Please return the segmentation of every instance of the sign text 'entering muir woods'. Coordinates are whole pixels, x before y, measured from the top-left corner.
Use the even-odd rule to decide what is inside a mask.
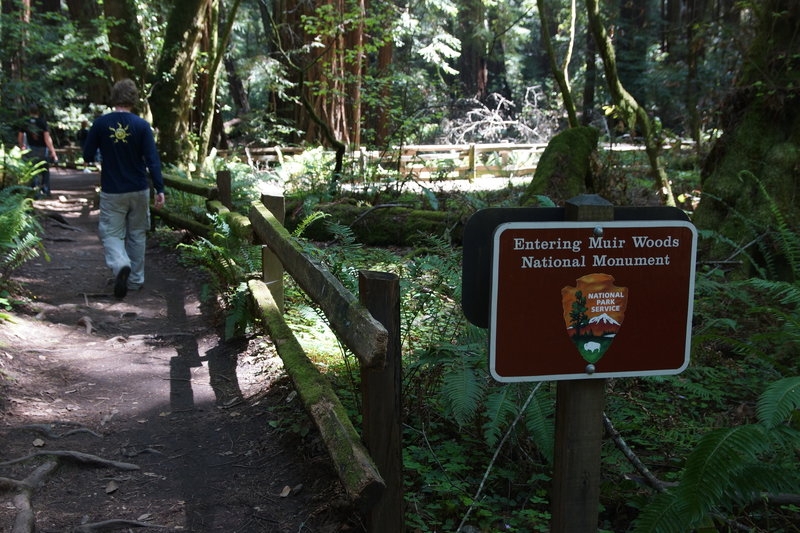
[[[696,229],[687,221],[645,221],[571,222],[511,222],[499,225],[494,233],[490,327],[490,370],[496,380],[507,382],[676,374],[687,368],[689,357],[696,249]]]

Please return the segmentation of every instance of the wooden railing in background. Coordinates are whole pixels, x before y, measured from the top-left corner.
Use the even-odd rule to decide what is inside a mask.
[[[547,143],[523,144],[498,143],[491,144],[418,145],[408,145],[383,151],[369,150],[362,147],[348,153],[347,157],[360,169],[379,164],[384,168],[397,170],[401,176],[411,176],[418,179],[449,178],[460,178],[473,179],[480,176],[490,175],[502,177],[532,175],[539,158]],[[241,160],[249,163],[270,166],[283,163],[286,156],[303,153],[303,147],[270,147],[246,148],[234,151],[224,150],[218,152],[219,156],[227,157],[236,156]]]

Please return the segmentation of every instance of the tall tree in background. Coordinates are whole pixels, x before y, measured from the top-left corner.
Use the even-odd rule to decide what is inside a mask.
[[[796,200],[800,194],[798,171],[800,167],[800,3],[793,0],[764,0],[752,4],[756,31],[735,86],[720,111],[723,118],[723,136],[716,141],[705,162],[702,185],[704,196],[693,218],[698,227],[713,229],[738,242],[747,232],[743,230],[746,223],[767,227],[772,221],[771,206],[760,190],[762,186],[785,214],[786,220],[796,221],[800,210]]]
[[[109,49],[112,83],[124,78],[129,78],[135,81],[143,96],[146,92],[149,71],[146,58],[142,27],[139,22],[136,0],[113,0],[103,2],[103,11],[108,23],[107,35],[109,43]],[[141,107],[138,111],[148,121],[152,120],[148,98],[142,98]],[[104,103],[104,99],[95,102]]]
[[[483,101],[488,94],[487,43],[488,30],[486,16],[486,11],[483,0],[462,0],[459,10],[457,36],[461,42],[461,51],[459,63],[459,75],[463,89],[463,94],[467,97]]]
[[[537,4],[539,12],[541,24],[541,37],[548,56],[552,72],[559,88],[562,96],[564,106],[567,112],[569,125],[571,127],[575,127],[579,125],[576,109],[570,85],[568,79],[569,61],[574,40],[575,10],[575,5],[573,1],[572,5],[571,16],[571,28],[568,52],[564,60],[563,67],[559,67],[551,37],[551,32],[544,0],[537,0]]]
[[[229,10],[222,9],[222,0],[220,0],[220,6],[219,13],[212,13],[208,23],[210,36],[209,47],[211,55],[206,73],[204,77],[204,87],[200,119],[198,153],[198,163],[202,163],[208,152],[211,140],[213,126],[218,115],[216,111],[217,105],[217,90],[223,62],[235,17],[242,0],[234,0]],[[218,33],[220,13],[227,18],[221,33],[217,38],[213,36]],[[213,5],[208,7],[213,10]]]
[[[97,23],[100,13],[100,7],[96,0],[68,0],[67,4],[70,17],[76,27],[79,41],[99,43],[101,38]],[[94,103],[104,103],[108,95],[111,81],[108,74],[108,62],[98,57],[91,62],[93,68],[87,70],[79,76],[86,88],[88,101]],[[108,4],[113,2],[104,2]]]
[[[615,105],[621,117],[632,131],[639,127],[644,137],[645,146],[654,179],[665,204],[674,206],[675,202],[670,183],[659,154],[661,149],[659,136],[655,129],[652,121],[647,112],[623,86],[619,78],[614,47],[600,18],[598,0],[586,0],[586,5],[590,28],[597,44],[599,54],[603,60],[604,70],[608,86]]]
[[[153,84],[150,104],[153,115],[153,123],[159,134],[159,146],[162,152],[163,162],[175,164],[187,168],[196,152],[192,143],[191,119],[195,93],[196,69],[200,48],[201,39],[212,0],[176,0],[170,12],[162,51],[156,71],[157,77]]]

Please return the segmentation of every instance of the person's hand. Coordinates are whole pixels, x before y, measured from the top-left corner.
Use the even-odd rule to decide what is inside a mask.
[[[158,209],[164,206],[165,202],[165,194],[162,192],[155,194],[154,203],[154,208]]]

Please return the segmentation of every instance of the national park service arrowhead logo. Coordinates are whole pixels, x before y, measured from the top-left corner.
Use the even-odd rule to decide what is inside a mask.
[[[621,328],[627,303],[628,288],[614,286],[614,278],[609,274],[596,273],[577,278],[575,287],[567,286],[562,289],[562,304],[567,332],[583,358],[590,364],[596,363],[606,352]]]

